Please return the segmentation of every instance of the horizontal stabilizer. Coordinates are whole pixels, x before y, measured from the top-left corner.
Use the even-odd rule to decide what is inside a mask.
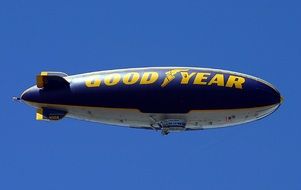
[[[36,84],[38,88],[64,88],[69,87],[69,83],[66,79],[62,78],[68,76],[67,74],[60,72],[41,72],[41,74],[36,76]]]
[[[64,118],[67,113],[67,111],[54,109],[50,108],[38,108],[36,114],[36,120],[59,120],[63,118]]]

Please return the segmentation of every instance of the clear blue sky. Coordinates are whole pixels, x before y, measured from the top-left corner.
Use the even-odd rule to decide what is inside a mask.
[[[300,1],[253,0],[248,2],[239,0],[173,1],[95,1],[61,0],[43,1],[19,0],[0,1],[0,22],[1,108],[0,145],[0,189],[60,190],[65,189],[229,189],[288,189],[293,190],[301,189],[300,173],[301,169],[300,81],[301,55],[301,22]],[[20,95],[22,91],[34,83],[36,74],[44,70],[62,71],[71,74],[100,70],[128,67],[141,67],[144,66],[190,66],[220,68],[254,75],[273,83],[282,93],[285,98],[284,105],[276,112],[263,120],[231,128],[172,134],[166,137],[150,131],[123,128],[69,119],[56,122],[39,122],[34,120],[35,110],[23,104],[12,102],[11,97]]]

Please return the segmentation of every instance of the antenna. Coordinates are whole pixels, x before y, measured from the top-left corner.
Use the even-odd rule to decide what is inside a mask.
[[[21,100],[21,98],[19,97],[14,97],[12,98],[14,102],[15,101],[20,102]]]

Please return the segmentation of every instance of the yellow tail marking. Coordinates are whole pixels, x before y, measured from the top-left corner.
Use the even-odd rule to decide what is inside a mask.
[[[43,76],[47,76],[48,74],[48,72],[41,72],[41,74],[39,75]]]
[[[44,116],[43,118],[43,110],[44,109],[40,108],[38,110],[37,108],[36,116],[36,120],[43,120]]]

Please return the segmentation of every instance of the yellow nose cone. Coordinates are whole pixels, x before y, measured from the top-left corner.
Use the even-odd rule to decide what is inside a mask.
[[[280,103],[281,105],[284,101],[284,97],[282,95],[281,97]]]

